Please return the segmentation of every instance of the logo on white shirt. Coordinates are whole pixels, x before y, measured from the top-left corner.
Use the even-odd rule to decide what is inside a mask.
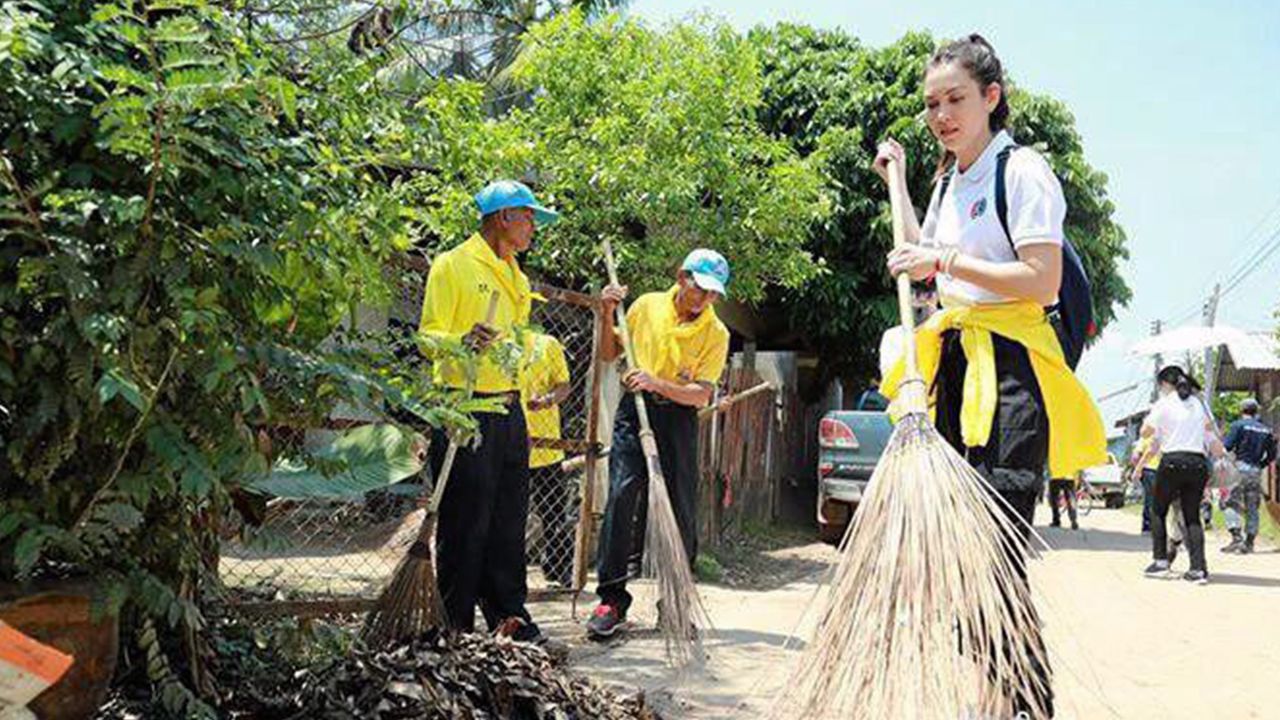
[[[981,217],[985,213],[987,206],[987,201],[985,197],[982,197],[975,201],[971,206],[969,210],[969,216],[970,220],[975,220]]]

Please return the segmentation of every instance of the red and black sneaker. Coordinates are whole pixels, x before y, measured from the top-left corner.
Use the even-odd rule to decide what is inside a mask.
[[[593,612],[587,623],[587,632],[590,637],[598,639],[611,637],[620,629],[625,629],[626,623],[625,618],[615,606],[601,602]]]

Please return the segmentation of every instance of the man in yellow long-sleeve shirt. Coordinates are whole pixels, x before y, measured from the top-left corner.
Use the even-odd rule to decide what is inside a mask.
[[[529,499],[528,436],[516,375],[501,368],[488,351],[494,344],[515,342],[514,329],[528,323],[532,297],[530,286],[515,257],[530,247],[536,226],[552,222],[559,216],[538,204],[529,188],[514,181],[498,181],[487,186],[474,198],[481,214],[481,230],[459,246],[438,256],[431,266],[424,299],[420,332],[427,337],[459,340],[480,355],[473,388],[476,396],[502,400],[507,413],[478,413],[480,446],[458,448],[441,506],[436,540],[438,583],[451,626],[464,631],[473,630],[476,604],[481,608],[489,629],[523,641],[539,641],[543,638],[526,609],[525,531]],[[448,387],[468,387],[462,365],[443,359],[434,365],[435,382]],[[433,473],[438,476],[449,440],[443,430],[435,430],[432,438],[430,460]],[[492,293],[498,296],[494,323],[484,323]]]

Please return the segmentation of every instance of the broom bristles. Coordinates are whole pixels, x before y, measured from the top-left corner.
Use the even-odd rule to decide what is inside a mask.
[[[438,590],[431,547],[437,516],[434,512],[428,512],[424,518],[416,540],[397,565],[393,578],[380,595],[374,608],[368,613],[361,631],[362,638],[369,647],[385,647],[408,640],[436,628],[444,627],[447,621],[446,612]]]
[[[667,661],[672,665],[681,668],[699,664],[705,659],[699,631],[711,628],[709,617],[698,593],[692,571],[656,452],[649,453],[652,437],[642,437],[642,444],[645,448],[649,477],[644,561],[646,574],[655,577],[659,598],[658,629],[664,641]]]
[[[893,432],[841,548],[841,557],[817,629],[785,694],[773,709],[773,717],[959,718],[1012,716],[1010,696],[1019,695],[1032,705],[1033,717],[1043,717],[1046,708],[1036,707],[1047,693],[1036,667],[1049,667],[1028,585],[1020,573],[1029,551],[998,497],[985,481],[937,432],[924,415],[905,416]]]

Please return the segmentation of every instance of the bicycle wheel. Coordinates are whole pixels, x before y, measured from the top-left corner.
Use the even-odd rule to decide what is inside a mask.
[[[1081,516],[1087,516],[1093,510],[1093,496],[1088,490],[1086,486],[1083,486],[1076,491],[1075,498],[1077,513]]]

